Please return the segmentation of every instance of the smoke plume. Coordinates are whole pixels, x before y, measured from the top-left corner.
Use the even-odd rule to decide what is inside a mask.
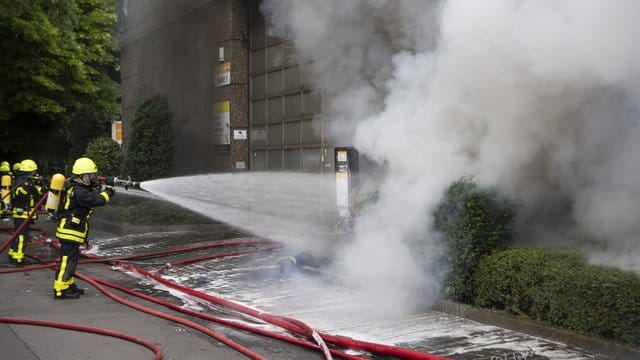
[[[380,186],[379,202],[357,219],[354,242],[345,248],[338,266],[345,276],[388,301],[389,309],[395,304],[416,305],[415,300],[433,299],[441,277],[434,268],[440,247],[436,236],[430,233],[429,213],[434,210],[448,184],[462,175],[473,175],[481,185],[495,186],[518,204],[518,240],[533,243],[561,243],[584,235],[607,240],[609,250],[632,255],[601,257],[600,261],[619,259],[617,265],[640,268],[637,262],[640,206],[640,43],[635,37],[640,31],[640,1],[550,0],[531,1],[505,0],[468,1],[386,0],[265,0],[262,6],[271,34],[292,40],[302,60],[311,60],[315,80],[323,95],[323,116],[331,119],[333,141],[355,145],[361,153],[385,166],[386,175]]]

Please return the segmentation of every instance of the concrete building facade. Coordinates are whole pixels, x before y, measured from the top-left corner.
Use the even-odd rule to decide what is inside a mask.
[[[280,171],[333,172],[333,148],[324,131],[326,121],[321,114],[321,98],[318,91],[312,87],[305,68],[308,64],[299,63],[292,45],[286,40],[269,36],[261,13],[259,0],[120,0],[120,38],[123,141],[125,148],[132,132],[131,122],[137,105],[157,94],[168,98],[172,114],[173,135],[175,140],[172,174],[177,175],[212,172],[249,171]]]

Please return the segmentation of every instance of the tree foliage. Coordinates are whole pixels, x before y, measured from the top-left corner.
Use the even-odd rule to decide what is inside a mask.
[[[68,0],[64,1],[34,0],[26,1],[0,0],[0,72],[0,149],[5,157],[16,160],[23,157],[32,157],[44,161],[58,161],[50,157],[68,157],[70,147],[76,146],[76,155],[83,151],[89,136],[95,136],[97,131],[108,131],[108,123],[116,118],[119,111],[117,73],[116,41],[114,35],[116,16],[116,0]],[[77,123],[92,123],[84,128],[77,127]],[[83,140],[72,142],[73,134]]]
[[[132,124],[133,130],[125,160],[125,173],[135,180],[140,181],[163,177],[169,175],[173,151],[173,141],[171,123],[171,116],[167,98],[156,95],[140,104],[136,110]]]

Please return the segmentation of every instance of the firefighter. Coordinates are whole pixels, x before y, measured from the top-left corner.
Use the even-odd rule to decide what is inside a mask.
[[[37,212],[30,218],[29,216],[37,201],[42,197],[44,192],[37,173],[37,165],[32,159],[25,159],[20,164],[20,170],[17,174],[15,180],[11,193],[11,199],[12,215],[16,232],[25,223],[26,223],[13,241],[8,252],[10,264],[22,266],[24,258],[24,248],[29,237],[31,224],[37,217]]]
[[[74,277],[80,253],[79,248],[81,244],[86,243],[89,230],[88,220],[92,213],[94,207],[103,206],[113,197],[115,190],[113,186],[106,186],[102,192],[97,177],[98,168],[90,158],[82,157],[75,161],[72,168],[72,176],[63,194],[57,216],[60,220],[56,232],[56,236],[59,240],[61,249],[61,255],[59,267],[56,273],[53,286],[54,299],[75,299],[84,294],[84,290],[75,285]]]

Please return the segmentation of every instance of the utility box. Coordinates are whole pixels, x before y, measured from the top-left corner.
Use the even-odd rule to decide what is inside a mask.
[[[357,150],[352,147],[335,147],[335,161],[336,187],[336,202],[338,213],[343,219],[348,220],[351,215],[351,207],[354,193],[358,183],[359,161],[359,156]]]

